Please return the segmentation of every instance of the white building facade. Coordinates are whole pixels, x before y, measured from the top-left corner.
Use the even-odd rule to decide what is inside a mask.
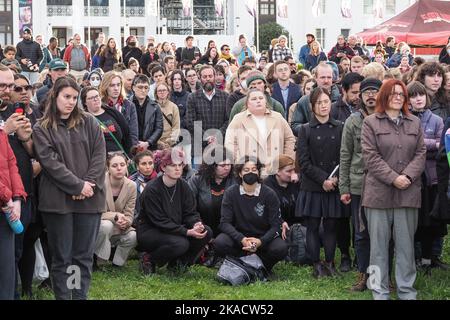
[[[364,29],[373,27],[393,17],[406,9],[417,0],[319,0],[314,7],[315,0],[304,0],[298,1],[290,0],[288,3],[288,18],[283,18],[277,17],[277,22],[286,29],[291,31],[294,52],[298,53],[300,47],[306,43],[306,34],[310,33],[314,34],[326,53],[336,44],[337,38],[341,33],[345,36],[363,31]],[[344,18],[341,12],[341,6],[344,1],[348,6],[349,10],[345,13],[350,13],[352,17]],[[378,16],[376,17],[374,11],[378,9]]]
[[[246,34],[250,43],[254,43],[254,20],[248,13],[245,6],[245,1],[233,0],[224,0],[223,16],[219,16],[216,12],[214,0],[192,0],[193,5],[194,19],[183,14],[182,0],[125,0],[96,0],[0,0],[0,14],[2,2],[11,3],[7,8],[12,8],[11,19],[12,23],[6,23],[5,28],[9,32],[2,35],[2,27],[0,22],[0,45],[10,44],[12,38],[14,44],[20,41],[20,29],[23,25],[22,20],[27,19],[23,17],[24,6],[29,6],[31,10],[31,25],[34,35],[43,35],[46,43],[51,36],[58,37],[61,47],[76,33],[80,34],[83,42],[92,44],[99,32],[103,32],[108,36],[122,42],[129,35],[137,35],[140,44],[145,44],[148,36],[155,36],[157,41],[167,41],[174,42],[179,46],[184,45],[184,39],[194,31],[197,46],[204,48],[209,40],[214,39],[219,45],[225,43],[231,46],[237,45],[237,35]]]

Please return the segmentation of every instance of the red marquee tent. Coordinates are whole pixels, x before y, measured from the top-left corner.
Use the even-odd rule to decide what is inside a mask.
[[[395,37],[397,43],[403,41],[407,43],[412,47],[434,47],[445,46],[448,42],[450,34],[450,1],[423,0],[419,0],[414,4],[396,16],[371,29],[367,29],[357,35],[361,37],[370,45],[375,45],[378,40],[385,42],[386,37],[391,36]]]

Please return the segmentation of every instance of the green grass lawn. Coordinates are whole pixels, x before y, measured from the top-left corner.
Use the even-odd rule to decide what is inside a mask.
[[[345,274],[340,278],[329,278],[317,280],[311,277],[312,267],[297,267],[283,262],[278,264],[274,269],[276,275],[273,281],[265,283],[258,282],[248,286],[236,287],[225,286],[214,280],[218,269],[210,269],[200,266],[194,266],[185,274],[175,277],[164,268],[159,269],[157,275],[146,277],[142,276],[138,270],[138,260],[130,260],[124,268],[119,270],[107,266],[103,272],[94,272],[90,293],[90,299],[99,300],[215,300],[324,300],[362,300],[373,299],[369,291],[362,293],[353,293],[348,290],[356,279],[356,271]],[[415,286],[418,291],[418,298],[425,300],[450,300],[450,272],[435,270],[430,278],[419,273]],[[35,289],[36,299],[53,299],[52,293],[48,291]],[[444,254],[445,261],[450,261],[450,240],[446,239]]]

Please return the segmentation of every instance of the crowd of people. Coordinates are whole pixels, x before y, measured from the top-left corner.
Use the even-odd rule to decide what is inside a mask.
[[[140,47],[134,35],[127,38],[125,48],[101,33],[92,48],[85,47],[77,33],[62,51],[54,37],[45,48],[34,40],[31,29],[25,29],[22,42],[3,48],[0,67],[0,205],[0,300],[33,296],[32,285],[35,260],[35,242],[40,238],[51,277],[39,286],[53,290],[56,299],[87,299],[93,270],[102,270],[106,264],[121,269],[134,249],[138,254],[140,271],[148,277],[165,265],[175,276],[195,263],[217,268],[226,256],[258,255],[268,272],[288,255],[288,234],[293,224],[300,223],[306,227],[306,248],[315,278],[337,277],[356,268],[359,274],[351,291],[372,290],[374,299],[388,299],[395,289],[400,299],[417,299],[414,284],[418,270],[431,277],[433,268],[450,269],[441,259],[449,217],[448,206],[449,165],[444,140],[450,125],[450,41],[436,62],[413,56],[409,45],[388,36],[386,44],[378,43],[371,53],[356,36],[341,37],[327,55],[311,33],[296,60],[285,36],[273,40],[270,51],[257,54],[241,34],[236,48],[210,40],[203,54],[189,35],[184,48],[149,37],[146,47]],[[67,285],[75,266],[80,278],[80,286]],[[9,224],[20,220],[25,232],[15,234]],[[335,263],[337,247],[341,256],[339,268]],[[375,274],[376,278],[368,288],[368,279]]]

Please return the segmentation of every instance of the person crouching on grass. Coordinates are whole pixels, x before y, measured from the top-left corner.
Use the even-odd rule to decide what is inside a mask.
[[[127,178],[127,157],[121,152],[109,153],[106,161],[107,169],[105,180],[106,204],[106,210],[102,215],[99,232],[96,242],[95,256],[98,267],[106,264],[111,254],[111,247],[115,246],[116,248],[112,262],[114,266],[120,267],[124,265],[130,252],[136,245],[136,234],[135,229],[131,227],[134,217],[134,212],[136,201],[137,189],[135,183]]]
[[[285,258],[287,254],[287,244],[281,237],[281,224],[280,203],[275,192],[267,186],[260,183],[262,165],[258,159],[247,156],[235,166],[235,174],[240,184],[231,187],[225,191],[222,206],[221,222],[219,226],[222,232],[214,241],[216,253],[222,258],[228,255],[239,257],[248,254],[256,253],[262,261],[267,271],[271,272],[274,265]]]
[[[146,252],[140,256],[140,267],[144,275],[149,275],[156,272],[156,266],[164,266],[166,263],[171,271],[182,271],[195,262],[198,258],[204,247],[212,239],[212,232],[209,226],[204,225],[201,220],[196,208],[194,195],[187,183],[181,179],[186,160],[186,154],[179,148],[164,150],[159,156],[160,168],[164,174],[149,182],[141,195],[141,207],[138,220],[137,231],[137,236],[139,251]]]

